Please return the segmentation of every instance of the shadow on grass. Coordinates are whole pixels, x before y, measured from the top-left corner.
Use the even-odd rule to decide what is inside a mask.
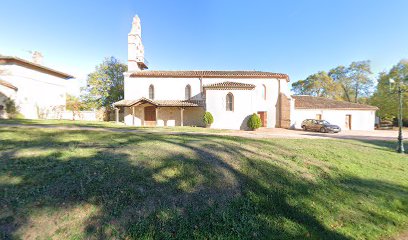
[[[343,140],[353,140],[357,142],[361,142],[369,144],[378,146],[379,148],[377,149],[386,149],[395,151],[397,147],[397,138],[398,132],[395,132],[395,137],[389,137],[367,136],[351,136],[339,135],[327,133],[324,134],[320,133],[308,133],[303,135],[310,136],[314,136],[322,138],[334,139]],[[408,140],[404,139],[404,145],[408,145]],[[302,131],[304,130],[300,130],[298,131]]]
[[[5,239],[19,236],[20,230],[29,228],[33,217],[40,211],[54,212],[87,204],[94,206],[98,209],[86,216],[82,227],[79,231],[81,237],[102,239],[115,238],[191,239],[196,238],[229,239],[296,239],[309,237],[313,239],[348,239],[350,238],[323,224],[324,220],[313,214],[313,209],[293,204],[293,199],[311,199],[323,205],[327,199],[315,193],[334,185],[341,191],[347,191],[355,200],[367,195],[378,196],[393,195],[399,201],[408,195],[408,190],[403,187],[382,182],[345,177],[338,179],[329,179],[325,182],[307,181],[273,162],[274,156],[256,152],[240,146],[233,137],[218,137],[221,141],[216,141],[214,136],[197,135],[165,136],[144,134],[128,136],[120,133],[121,142],[95,140],[92,132],[85,133],[90,135],[84,140],[68,140],[51,132],[26,133],[26,139],[3,140],[0,156],[0,177],[15,178],[15,182],[0,182],[0,231]],[[270,144],[270,149],[290,150],[281,145]],[[44,151],[37,155],[23,154],[21,150],[32,151]],[[269,158],[270,162],[250,157],[257,155],[261,158]],[[82,132],[71,132],[63,136],[68,137]],[[147,151],[144,145],[147,141],[152,149]],[[407,209],[398,205],[396,209],[403,212]],[[71,228],[57,230],[70,233]],[[86,149],[93,150],[83,155]]]

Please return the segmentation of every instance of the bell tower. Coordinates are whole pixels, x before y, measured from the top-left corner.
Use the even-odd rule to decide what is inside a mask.
[[[130,32],[128,35],[128,72],[131,72],[144,70],[148,68],[147,66],[147,62],[144,57],[144,47],[142,42],[141,33],[141,26],[140,19],[137,15],[133,18],[132,27]]]

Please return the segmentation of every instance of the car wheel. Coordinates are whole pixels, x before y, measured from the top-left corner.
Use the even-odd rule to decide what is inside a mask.
[[[305,125],[301,127],[303,128],[302,129],[305,131],[307,131],[307,129]]]
[[[321,133],[326,133],[326,130],[323,126],[320,130]]]

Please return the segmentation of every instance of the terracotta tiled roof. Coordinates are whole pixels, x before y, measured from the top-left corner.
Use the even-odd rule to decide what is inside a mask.
[[[224,89],[242,89],[249,90],[255,88],[255,86],[254,84],[250,84],[235,82],[225,81],[227,82],[223,82],[211,84],[205,85],[204,88],[209,89],[215,89],[219,90]]]
[[[141,99],[133,100],[121,100],[112,104],[116,107],[127,107],[132,106],[136,104],[149,103],[155,105],[153,101],[149,99],[145,98],[139,98]]]
[[[304,95],[295,96],[295,95],[291,97],[295,99],[295,108],[298,109],[355,109],[360,110],[358,109],[365,110],[378,110],[378,107],[363,104],[353,103],[345,101],[341,101],[320,97],[316,97]]]
[[[206,103],[202,100],[156,100],[155,103],[160,107],[203,107],[205,104]]]
[[[152,100],[145,98],[139,98],[141,99],[133,100],[121,100],[117,102],[113,103],[115,107],[126,107],[135,106],[146,103],[149,103],[155,106],[160,107],[202,107],[205,105],[204,101],[200,100]]]
[[[152,71],[141,71],[133,72],[129,77],[150,77],[173,78],[192,78],[196,77],[205,78],[276,78],[285,79],[289,82],[289,78],[287,74],[277,73],[258,71],[202,71]]]
[[[6,81],[0,79],[0,85],[2,85],[12,89],[16,91],[18,90],[18,88],[12,84]]]
[[[68,74],[49,68],[42,65],[31,62],[17,57],[11,56],[0,56],[0,65],[5,64],[14,64],[26,67],[31,69],[49,74],[58,77],[66,79],[73,78],[75,78],[74,77]]]

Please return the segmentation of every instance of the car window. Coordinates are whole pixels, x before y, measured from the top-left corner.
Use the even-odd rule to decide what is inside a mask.
[[[320,119],[319,124],[327,125],[331,125],[330,124],[328,121],[324,120],[321,120]]]

